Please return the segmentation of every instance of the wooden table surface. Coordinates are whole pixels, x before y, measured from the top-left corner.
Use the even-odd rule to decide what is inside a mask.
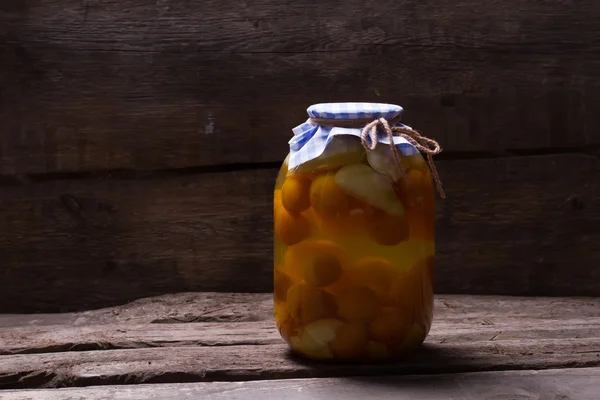
[[[140,300],[123,306],[70,314],[0,315],[0,399],[8,399],[169,399],[332,398],[359,399],[371,395],[379,399],[469,399],[474,398],[513,399],[595,399],[600,389],[600,298],[540,298],[444,295],[437,296],[434,324],[422,350],[401,362],[390,364],[356,365],[309,362],[291,356],[274,326],[270,294],[184,293]]]

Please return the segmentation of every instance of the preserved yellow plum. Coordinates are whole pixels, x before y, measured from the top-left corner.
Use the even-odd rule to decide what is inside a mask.
[[[430,156],[440,151],[438,144],[399,122],[403,109],[396,105],[367,103],[315,104],[308,109],[309,120],[294,129],[289,152],[277,176],[273,201],[275,260],[274,287],[275,317],[280,334],[295,353],[314,359],[362,362],[383,361],[400,357],[418,347],[426,338],[433,320],[435,228],[435,182],[440,195],[444,196]],[[420,153],[427,153],[429,165]]]
[[[388,246],[394,246],[405,240],[408,240],[410,236],[409,234],[410,230],[409,223],[405,215],[398,216],[386,214],[380,211],[374,213],[368,221],[367,224],[369,234],[374,241],[381,245]]]
[[[371,322],[369,326],[369,332],[371,337],[376,340],[383,343],[393,345],[402,337],[407,334],[412,324],[412,313],[405,309],[389,307],[384,307],[379,313]]]
[[[366,286],[350,286],[343,289],[336,298],[337,309],[340,316],[346,320],[351,322],[370,321],[377,313],[380,306],[380,301],[375,291]]]
[[[274,298],[275,302],[282,302],[286,301],[287,297],[287,293],[292,284],[292,280],[284,273],[279,270],[282,268],[275,268],[274,273]]]
[[[350,198],[338,185],[334,176],[327,174],[323,174],[314,179],[310,189],[310,204],[315,211],[320,215],[326,217],[336,217],[348,215],[350,210]]]
[[[276,211],[274,216],[275,222],[275,235],[280,241],[286,245],[291,246],[300,242],[309,236],[311,227],[309,222],[303,215],[291,213],[284,209],[281,208]]]
[[[335,301],[332,295],[313,286],[304,283],[300,283],[291,287],[288,291],[286,300],[291,317],[299,323],[308,323],[320,319],[330,317],[335,315]]]
[[[394,281],[397,277],[399,272],[398,268],[390,261],[382,257],[367,256],[360,259],[356,263],[348,273],[348,278],[353,280],[353,284],[362,284],[373,290],[383,299],[389,295],[391,286]]]
[[[276,317],[277,327],[282,337],[287,341],[294,335],[294,322],[290,315],[285,303],[277,303],[276,301],[274,308],[274,313]]]
[[[360,234],[367,231],[367,216],[364,210],[355,202],[355,207],[351,209],[348,215],[332,217],[321,216],[315,215],[314,222],[315,226],[326,236],[350,236]]]
[[[284,256],[282,269],[292,276],[305,281],[307,283],[316,286],[327,286],[332,284],[341,277],[343,269],[347,268],[348,260],[348,255],[343,247],[328,240],[320,239],[318,240],[307,240],[295,246],[289,247]]]
[[[293,175],[284,180],[281,191],[281,198],[283,207],[288,211],[298,213],[304,211],[310,207],[310,190],[311,182],[307,177],[300,175]]]
[[[328,253],[324,253],[315,256],[311,263],[306,265],[305,272],[305,281],[310,284],[320,287],[330,285],[335,282],[341,277],[342,271],[341,261],[333,254]]]

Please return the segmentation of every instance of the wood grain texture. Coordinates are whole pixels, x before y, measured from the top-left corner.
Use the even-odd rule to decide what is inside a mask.
[[[0,315],[0,355],[79,351],[166,347],[248,345],[262,345],[281,344],[282,340],[273,322],[273,301],[271,294],[185,293],[138,300],[126,305],[77,313],[34,315]],[[465,343],[475,341],[533,340],[581,338],[600,338],[600,298],[535,298],[484,296],[438,295],[435,304],[435,325],[428,338],[428,343]],[[530,325],[524,329],[524,320]]]
[[[317,377],[431,374],[494,370],[546,369],[569,367],[600,367],[600,299],[553,299],[501,298],[474,296],[443,296],[438,298],[436,319],[425,345],[420,351],[397,363],[360,365],[310,362],[292,357],[282,339],[277,336],[272,319],[262,313],[259,321],[167,324],[152,324],[119,320],[119,308],[103,311],[115,314],[116,318],[95,326],[92,314],[87,313],[87,322],[74,327],[70,323],[38,326],[30,324],[0,330],[4,354],[0,359],[0,388],[49,387],[206,381],[236,381]],[[253,309],[262,310],[269,295],[209,294],[213,300],[220,299],[220,309],[214,311],[216,315],[231,315],[245,295],[246,304]],[[153,299],[147,299],[130,308],[131,316],[142,310],[152,319],[166,311],[168,301],[158,299],[158,311],[153,309]],[[581,310],[580,314],[574,316],[573,309]],[[112,349],[108,351],[88,351],[101,349]],[[177,296],[170,299],[176,305]],[[5,355],[12,351],[20,354]]]
[[[189,2],[181,0],[150,2],[143,0],[79,1],[4,0],[0,6],[0,96],[0,169],[2,175],[55,172],[131,169],[164,169],[206,165],[281,161],[285,155],[292,128],[306,119],[305,108],[312,103],[330,101],[374,101],[399,103],[407,109],[405,122],[440,140],[446,152],[463,151],[502,154],[523,150],[599,146],[600,142],[600,56],[600,5],[594,0],[550,2],[474,0],[443,4],[432,0],[379,0],[376,7],[361,1],[267,1],[249,4],[246,0]]]
[[[272,192],[276,170],[268,170],[165,176],[134,180],[109,177],[92,180],[61,180],[4,187],[0,194],[0,233],[0,252],[3,262],[0,267],[0,312],[51,312],[95,308],[119,304],[142,297],[185,291],[269,292],[272,288]],[[589,156],[564,155],[483,160],[445,161],[438,164],[448,198],[438,202],[436,291],[440,293],[600,296],[600,164],[597,158]]]
[[[567,369],[483,372],[413,376],[359,377],[273,380],[261,381],[162,384],[126,386],[112,386],[42,390],[3,390],[3,400],[146,400],[150,398],[180,400],[195,400],[200,398],[208,400],[248,400],[252,399],[279,400],[284,398],[291,400],[326,399],[342,398],[348,400],[360,400],[371,398],[382,400],[479,400],[484,399],[521,400],[557,399],[596,400],[600,389],[600,368]]]
[[[23,327],[66,326],[75,327],[97,325],[118,324],[173,324],[197,322],[237,322],[260,321],[273,317],[273,299],[271,294],[257,293],[225,293],[197,292],[192,293],[180,293],[140,299],[118,306],[78,312],[33,314],[0,314],[0,328]],[[551,300],[552,304],[560,300],[561,305],[558,309],[570,312],[581,305],[579,300],[568,301],[569,299],[545,299],[541,298],[537,301],[528,298],[529,309],[533,312],[541,307],[546,307],[546,301]],[[501,297],[490,305],[495,308],[500,307],[505,307]],[[465,308],[469,307],[470,302],[467,298],[467,302],[460,302],[460,307]],[[460,300],[453,296],[453,303]],[[586,305],[583,316],[588,310]]]
[[[262,321],[272,318],[273,306],[273,296],[269,293],[220,293],[201,292],[197,293],[180,293],[140,299],[118,306],[78,312],[51,314],[0,314],[0,327],[7,328],[61,326],[78,327],[95,325],[124,324],[136,325],[143,324],[169,324],[213,322],[225,323]],[[565,297],[536,297],[461,295],[437,295],[436,319],[442,315],[445,320],[457,322],[471,319],[484,321],[493,314],[508,316],[525,320],[536,320],[540,318],[563,320],[576,316],[582,318],[598,317],[600,313],[596,298]]]

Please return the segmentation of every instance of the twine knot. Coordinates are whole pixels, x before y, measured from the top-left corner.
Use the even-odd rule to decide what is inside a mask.
[[[437,155],[441,152],[441,148],[438,142],[430,138],[423,136],[416,130],[403,126],[393,126],[399,122],[400,116],[389,120],[383,118],[373,119],[341,119],[319,118],[310,118],[311,122],[316,125],[349,128],[362,128],[361,139],[364,148],[368,151],[374,151],[378,144],[377,130],[380,126],[386,134],[389,141],[393,157],[404,179],[408,179],[406,172],[403,167],[401,161],[402,154],[394,144],[393,136],[399,136],[405,139],[421,152],[426,154],[429,166],[441,198],[446,198],[444,193],[439,175],[433,161],[433,155]]]
[[[393,136],[399,136],[405,139],[421,152],[427,154],[428,163],[441,198],[446,198],[444,193],[439,175],[433,161],[433,155],[437,155],[441,152],[441,148],[438,142],[422,135],[414,129],[403,126],[390,126],[390,123],[384,118],[380,118],[365,125],[362,131],[361,138],[362,143],[365,148],[370,151],[375,150],[378,143],[377,136],[377,129],[381,126],[386,134],[389,141],[392,154],[399,169],[404,178],[408,179],[401,162],[402,155],[394,144]],[[370,138],[371,144],[367,143]]]

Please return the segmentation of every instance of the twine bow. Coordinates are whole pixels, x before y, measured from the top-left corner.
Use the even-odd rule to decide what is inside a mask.
[[[406,171],[404,169],[401,162],[401,153],[394,144],[393,137],[396,134],[404,138],[416,148],[427,155],[428,163],[435,181],[439,193],[441,198],[445,198],[445,194],[442,187],[439,175],[433,161],[433,156],[441,152],[441,148],[438,142],[432,139],[423,136],[417,131],[407,127],[401,126],[396,126],[390,127],[389,122],[382,117],[367,124],[362,130],[361,139],[363,146],[370,151],[375,150],[378,143],[377,136],[377,130],[380,125],[383,128],[391,145],[390,147],[394,158],[404,178],[407,179]],[[367,142],[370,137],[371,143]]]
[[[439,175],[433,161],[433,155],[437,155],[441,152],[441,148],[438,142],[434,140],[421,135],[418,131],[412,129],[404,126],[394,126],[401,119],[398,117],[388,121],[384,118],[380,118],[375,120],[369,119],[350,119],[346,120],[323,118],[310,118],[311,122],[318,125],[353,128],[362,128],[361,139],[364,148],[369,151],[374,151],[378,144],[377,130],[380,126],[386,134],[391,146],[392,155],[404,179],[408,179],[401,162],[401,153],[394,144],[393,137],[399,136],[405,139],[421,152],[427,155],[428,164],[432,173],[436,186],[441,198],[446,198],[444,193]]]

